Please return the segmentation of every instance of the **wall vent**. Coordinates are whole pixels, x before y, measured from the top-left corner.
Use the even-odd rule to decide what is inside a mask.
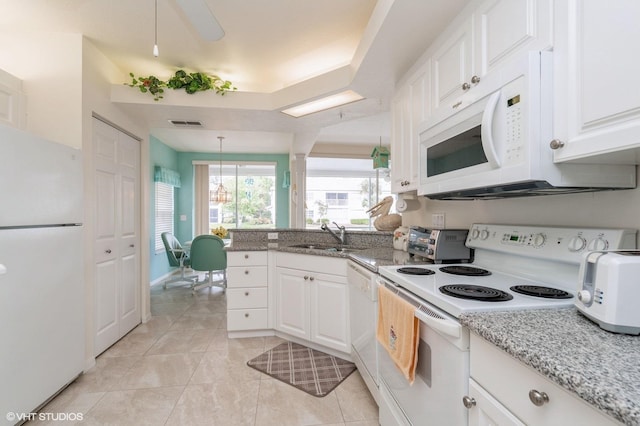
[[[203,127],[203,126],[202,122],[198,121],[177,120],[169,120],[170,123],[177,127]]]

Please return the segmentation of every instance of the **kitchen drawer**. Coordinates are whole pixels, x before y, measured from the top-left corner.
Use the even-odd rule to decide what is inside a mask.
[[[268,329],[268,310],[264,308],[262,309],[248,309],[228,310],[227,315],[227,327],[228,331],[255,330]]]
[[[259,266],[268,265],[267,255],[267,251],[232,251],[227,253],[227,260],[228,266],[232,267],[241,266],[251,266],[255,265]]]
[[[231,288],[227,290],[227,309],[267,308],[268,304],[268,292],[266,287],[261,287],[259,288]]]
[[[245,266],[241,267],[227,267],[227,284],[228,288],[249,287],[266,287],[268,282],[268,270],[267,266]]]
[[[550,380],[477,335],[472,334],[470,352],[470,371],[471,377],[504,406],[526,424],[539,425],[559,425],[574,424],[584,426],[590,425],[594,426],[613,425],[619,424],[614,419],[607,416],[583,400],[572,394]],[[549,401],[540,406],[534,405],[528,397],[531,390],[547,393]]]

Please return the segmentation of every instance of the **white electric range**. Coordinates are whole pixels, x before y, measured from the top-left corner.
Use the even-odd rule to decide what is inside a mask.
[[[378,285],[386,287],[416,306],[415,315],[421,322],[416,380],[411,387],[402,377],[385,351],[379,345],[380,421],[381,426],[404,424],[420,424],[421,419],[429,418],[436,424],[466,424],[468,415],[462,401],[468,390],[469,372],[469,332],[456,320],[462,313],[498,310],[516,310],[569,307],[573,305],[578,287],[580,264],[585,253],[595,250],[620,249],[632,249],[636,247],[636,231],[625,229],[599,229],[483,224],[474,224],[468,233],[465,245],[474,250],[474,258],[470,263],[380,266]],[[530,296],[519,291],[534,292]]]

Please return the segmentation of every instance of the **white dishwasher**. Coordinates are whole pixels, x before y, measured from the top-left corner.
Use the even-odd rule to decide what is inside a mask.
[[[377,317],[377,291],[376,278],[378,274],[358,264],[352,260],[348,260],[347,277],[349,288],[350,329],[352,341],[351,356],[368,388],[375,400],[379,405],[378,363],[376,335]]]

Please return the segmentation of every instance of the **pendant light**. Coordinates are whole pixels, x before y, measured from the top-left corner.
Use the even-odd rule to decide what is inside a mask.
[[[154,32],[154,41],[153,54],[154,58],[159,56],[159,51],[157,41],[157,21],[158,23],[157,14],[157,0],[155,0],[155,11]]]
[[[231,201],[231,193],[225,189],[222,183],[222,142],[225,137],[218,136],[220,146],[219,155],[219,162],[220,178],[219,183],[215,191],[210,191],[210,201],[213,203],[226,203]]]

